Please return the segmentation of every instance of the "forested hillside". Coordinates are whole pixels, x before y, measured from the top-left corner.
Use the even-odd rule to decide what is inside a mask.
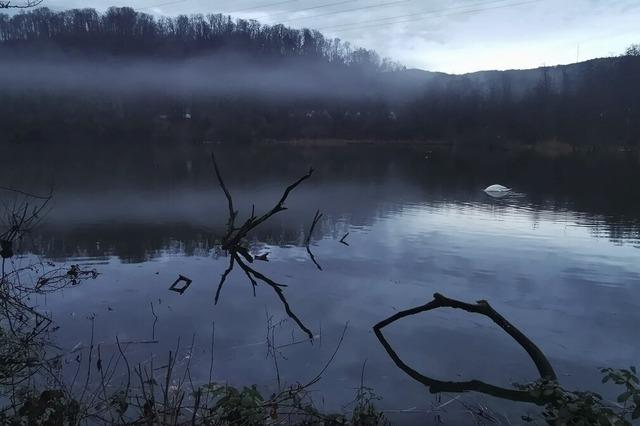
[[[91,9],[56,12],[43,8],[9,16],[0,13],[0,132],[6,141],[17,143],[37,142],[58,143],[80,138],[90,143],[133,138],[142,140],[243,142],[313,138],[440,141],[461,144],[494,145],[558,140],[576,145],[638,145],[640,133],[640,57],[632,54],[571,65],[522,71],[486,72],[457,76],[407,69],[368,50],[352,47],[349,43],[324,37],[319,31],[265,25],[219,14],[155,18],[128,8],[111,8],[102,14]]]

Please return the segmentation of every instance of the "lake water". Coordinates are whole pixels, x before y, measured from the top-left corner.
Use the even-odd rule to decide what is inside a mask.
[[[372,332],[372,325],[396,312],[428,302],[435,292],[470,302],[485,299],[540,346],[556,369],[561,383],[569,389],[592,389],[608,395],[613,391],[600,383],[599,366],[627,367],[640,361],[640,221],[639,156],[629,153],[586,153],[550,159],[530,152],[468,152],[420,147],[377,147],[368,145],[326,148],[286,147],[229,149],[215,146],[221,167],[243,218],[250,214],[252,203],[259,213],[273,206],[285,186],[314,166],[314,176],[291,193],[286,209],[252,233],[251,252],[268,254],[269,262],[255,262],[254,267],[282,285],[292,310],[317,337],[313,343],[288,344],[302,340],[305,336],[290,318],[275,329],[279,374],[283,384],[308,381],[326,364],[347,324],[345,338],[335,358],[314,389],[319,406],[338,411],[354,397],[365,361],[364,382],[382,398],[378,403],[395,422],[433,423],[437,415],[461,423],[473,421],[456,401],[433,413],[431,409],[456,395],[435,396],[396,367]],[[114,147],[34,150],[2,166],[3,181],[38,191],[55,182],[53,206],[44,224],[35,231],[27,246],[32,253],[57,264],[78,264],[97,269],[99,278],[38,299],[39,308],[50,313],[60,328],[53,337],[64,350],[89,343],[91,324],[87,317],[95,314],[95,341],[112,350],[116,335],[122,341],[154,340],[158,343],[128,344],[127,351],[133,363],[156,357],[158,365],[176,345],[181,363],[190,351],[192,374],[196,380],[208,380],[212,327],[214,322],[213,380],[238,385],[257,384],[267,395],[277,387],[274,360],[266,356],[267,317],[274,323],[289,318],[272,288],[258,284],[256,296],[240,268],[231,272],[216,306],[213,301],[218,282],[229,261],[215,244],[227,221],[226,201],[216,182],[208,155],[212,146],[133,148],[125,144]],[[438,310],[408,318],[385,329],[385,334],[403,360],[419,371],[442,380],[478,379],[504,386],[536,380],[536,368],[523,350],[487,318],[451,310]],[[471,393],[461,400],[485,404],[514,422],[536,408]],[[311,248],[322,270],[311,262],[303,243],[317,208],[324,214],[313,234]],[[495,182],[514,188],[515,194],[497,200],[481,191]],[[182,295],[168,289],[180,273],[194,281]],[[31,261],[28,256],[15,260],[17,265]],[[347,246],[338,241],[348,231]]]

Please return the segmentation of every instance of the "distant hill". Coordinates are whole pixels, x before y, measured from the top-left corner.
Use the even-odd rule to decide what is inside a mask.
[[[90,8],[56,12],[42,8],[14,15],[0,15],[0,131],[9,142],[62,141],[73,137],[94,141],[117,138],[207,141],[245,142],[276,139],[316,138],[443,141],[459,144],[491,146],[557,140],[576,145],[639,145],[640,131],[640,56],[595,59],[575,64],[526,70],[488,71],[454,75],[405,68],[368,50],[357,48],[339,40],[328,39],[318,31],[265,25],[219,14],[157,19],[129,8],[111,8],[101,14]]]

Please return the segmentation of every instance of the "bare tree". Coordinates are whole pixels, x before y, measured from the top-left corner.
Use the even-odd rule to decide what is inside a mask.
[[[5,1],[0,1],[0,9],[23,9],[32,8],[41,4],[44,0],[28,0],[25,2],[15,3],[9,0]]]
[[[625,52],[625,56],[640,56],[640,44],[632,44],[627,48]]]

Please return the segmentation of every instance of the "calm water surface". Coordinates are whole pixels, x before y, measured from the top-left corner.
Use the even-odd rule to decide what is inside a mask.
[[[553,159],[530,154],[430,152],[422,148],[347,147],[326,149],[294,148],[223,150],[217,155],[243,217],[254,203],[258,212],[271,208],[283,188],[313,165],[317,173],[291,195],[288,208],[254,233],[251,248],[254,253],[269,252],[269,262],[256,262],[255,267],[286,287],[285,294],[293,310],[318,337],[315,342],[292,345],[304,336],[290,319],[276,329],[276,345],[283,345],[278,362],[281,380],[288,384],[311,379],[330,357],[346,324],[347,332],[337,356],[317,387],[319,405],[338,410],[352,400],[366,360],[365,383],[381,395],[380,407],[410,412],[388,414],[398,422],[433,423],[435,414],[424,413],[440,402],[395,366],[373,334],[371,326],[395,312],[428,302],[435,291],[470,302],[485,298],[545,351],[566,387],[610,392],[600,384],[598,366],[626,367],[640,360],[639,332],[640,316],[640,211],[633,179],[639,179],[638,157],[627,153],[599,160],[588,154]],[[58,346],[69,349],[88,342],[91,324],[86,318],[95,314],[95,340],[108,348],[117,336],[122,340],[158,340],[154,343],[129,345],[127,349],[134,363],[154,358],[160,366],[169,350],[177,350],[184,364],[193,338],[192,373],[196,380],[208,380],[212,326],[215,322],[213,380],[238,385],[257,383],[267,394],[277,387],[273,359],[266,358],[267,317],[275,322],[288,317],[272,289],[259,284],[255,298],[246,276],[239,269],[232,272],[215,307],[212,299],[219,279],[229,260],[214,245],[226,222],[226,203],[215,183],[205,147],[155,147],[151,154],[102,156],[65,163],[65,153],[39,157],[3,173],[38,189],[55,177],[55,202],[45,224],[35,233],[30,250],[42,258],[61,264],[77,263],[98,269],[100,278],[38,300],[40,308],[50,312],[60,328],[54,335]],[[385,334],[403,359],[417,370],[443,380],[479,379],[504,386],[536,379],[536,370],[524,351],[488,319],[463,312],[440,310],[408,318],[389,327]],[[480,395],[466,394],[464,400],[485,403],[517,423],[520,415],[536,409]],[[315,268],[302,243],[317,208],[325,214],[314,232],[311,248],[323,270]],[[496,200],[484,194],[481,189],[495,182],[515,188],[517,194]],[[183,296],[167,289],[180,273],[194,280]],[[463,422],[458,404],[449,404],[443,417]],[[338,241],[348,231],[347,246]]]

